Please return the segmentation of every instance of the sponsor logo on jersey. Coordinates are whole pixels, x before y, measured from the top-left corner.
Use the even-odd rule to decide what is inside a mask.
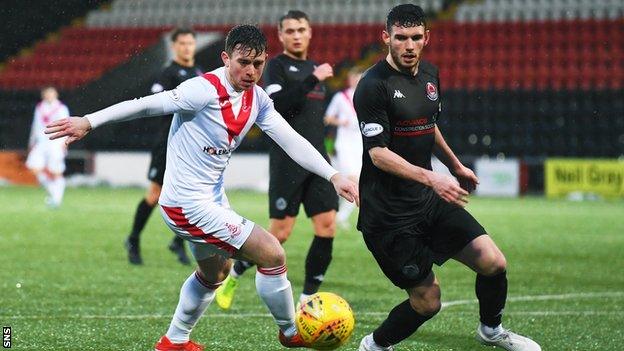
[[[367,137],[372,137],[380,134],[383,132],[383,128],[380,124],[376,123],[369,123],[361,122],[360,126],[362,134]]]
[[[242,233],[242,225],[238,225],[227,223],[225,225],[228,230],[230,233],[231,238],[234,238]]]
[[[228,154],[232,151],[230,149],[216,148],[217,147],[208,146],[204,146],[202,151],[210,155],[223,155]]]
[[[436,85],[430,82],[429,81],[426,85],[426,94],[429,99],[433,101],[437,100],[438,98],[438,91]]]
[[[281,197],[277,199],[275,203],[276,208],[281,211],[286,209],[287,205],[287,201],[282,197]]]
[[[289,67],[289,71],[292,72],[299,72],[299,70],[296,66],[290,65]]]
[[[404,94],[399,90],[395,90],[394,93],[393,99],[394,98],[405,98]]]

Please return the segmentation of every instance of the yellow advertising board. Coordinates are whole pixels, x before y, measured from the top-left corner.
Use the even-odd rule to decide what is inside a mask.
[[[564,196],[572,192],[594,193],[606,197],[624,197],[624,161],[600,159],[565,159],[548,159],[545,163],[545,192],[548,197],[557,197]]]

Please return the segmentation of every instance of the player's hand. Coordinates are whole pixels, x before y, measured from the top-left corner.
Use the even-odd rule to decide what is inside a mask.
[[[356,183],[339,173],[338,173],[333,176],[330,180],[338,194],[350,202],[355,202],[359,208],[359,197],[358,186]]]
[[[458,179],[461,187],[465,190],[471,193],[476,189],[476,187],[479,183],[478,177],[476,175],[471,169],[463,165],[459,165],[453,172],[454,176]]]
[[[49,138],[52,140],[64,137],[67,137],[64,144],[68,145],[73,142],[81,139],[88,134],[91,129],[92,129],[88,119],[81,117],[71,117],[55,121],[47,125],[44,134],[51,134]]]
[[[456,205],[464,208],[468,201],[466,197],[469,193],[465,190],[460,187],[459,182],[455,178],[442,174],[432,172],[431,179],[431,185],[435,192],[443,199],[448,202]]]
[[[327,79],[328,78],[333,76],[333,69],[330,64],[326,63],[323,64],[318,66],[314,69],[313,74],[319,81],[323,81]]]

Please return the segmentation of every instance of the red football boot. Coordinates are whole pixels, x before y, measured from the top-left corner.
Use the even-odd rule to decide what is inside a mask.
[[[286,337],[280,329],[279,334],[279,340],[282,345],[287,348],[309,348],[310,344],[306,343],[298,333],[293,336],[289,338]]]
[[[162,336],[155,346],[155,351],[204,351],[204,346],[189,340],[188,342],[184,343],[178,343],[180,344],[172,343],[166,336]]]

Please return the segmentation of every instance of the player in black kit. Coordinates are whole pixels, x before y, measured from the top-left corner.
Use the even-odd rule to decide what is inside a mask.
[[[308,48],[312,33],[308,16],[301,11],[291,10],[281,17],[278,22],[278,37],[284,48],[283,53],[270,60],[267,65],[264,81],[265,89],[274,102],[275,107],[296,131],[308,140],[325,158],[329,160],[324,144],[324,118],[326,86],[322,82],[333,75],[332,67],[327,63],[319,65],[308,59]],[[305,280],[301,300],[318,291],[331,260],[338,198],[331,184],[325,180],[301,168],[276,145],[272,145],[270,152],[270,175],[269,194],[270,222],[269,231],[282,243],[286,241],[292,232],[301,203],[303,205],[307,216],[311,218],[315,234],[307,255],[305,269]],[[219,306],[225,309],[230,307],[237,284],[237,278],[251,265],[243,261],[236,261],[228,277],[216,293],[216,300]]]
[[[430,41],[423,10],[416,5],[407,4],[394,7],[389,13],[382,37],[389,50],[387,57],[369,69],[358,84],[354,97],[354,102],[363,136],[364,154],[359,188],[361,205],[358,226],[368,247],[384,273],[394,284],[408,293],[408,299],[396,306],[380,326],[362,339],[359,351],[392,350],[392,346],[409,337],[425,322],[436,314],[441,308],[439,284],[432,270],[433,263],[440,265],[450,258],[457,260],[476,272],[476,294],[479,302],[481,323],[477,330],[477,339],[485,344],[516,351],[541,350],[534,341],[502,328],[501,320],[507,293],[506,262],[505,257],[480,224],[463,208],[467,202],[466,195],[479,184],[476,175],[461,163],[446,143],[436,124],[440,114],[440,88],[438,68],[421,59],[423,48]],[[431,171],[431,153],[442,160],[457,179]]]
[[[143,262],[140,253],[140,235],[151,214],[153,208],[157,205],[162,187],[166,163],[166,151],[169,128],[172,120],[172,115],[164,117],[162,128],[156,139],[157,141],[152,150],[148,176],[150,186],[144,198],[137,206],[131,232],[126,241],[129,263],[141,266]],[[195,63],[194,57],[196,47],[195,32],[187,28],[176,28],[171,36],[172,46],[175,56],[173,62],[166,67],[152,87],[150,92],[155,93],[176,88],[179,84],[188,79],[201,75],[202,71]],[[176,254],[180,263],[187,265],[191,264],[185,249],[184,240],[175,235],[169,246],[169,250]]]

